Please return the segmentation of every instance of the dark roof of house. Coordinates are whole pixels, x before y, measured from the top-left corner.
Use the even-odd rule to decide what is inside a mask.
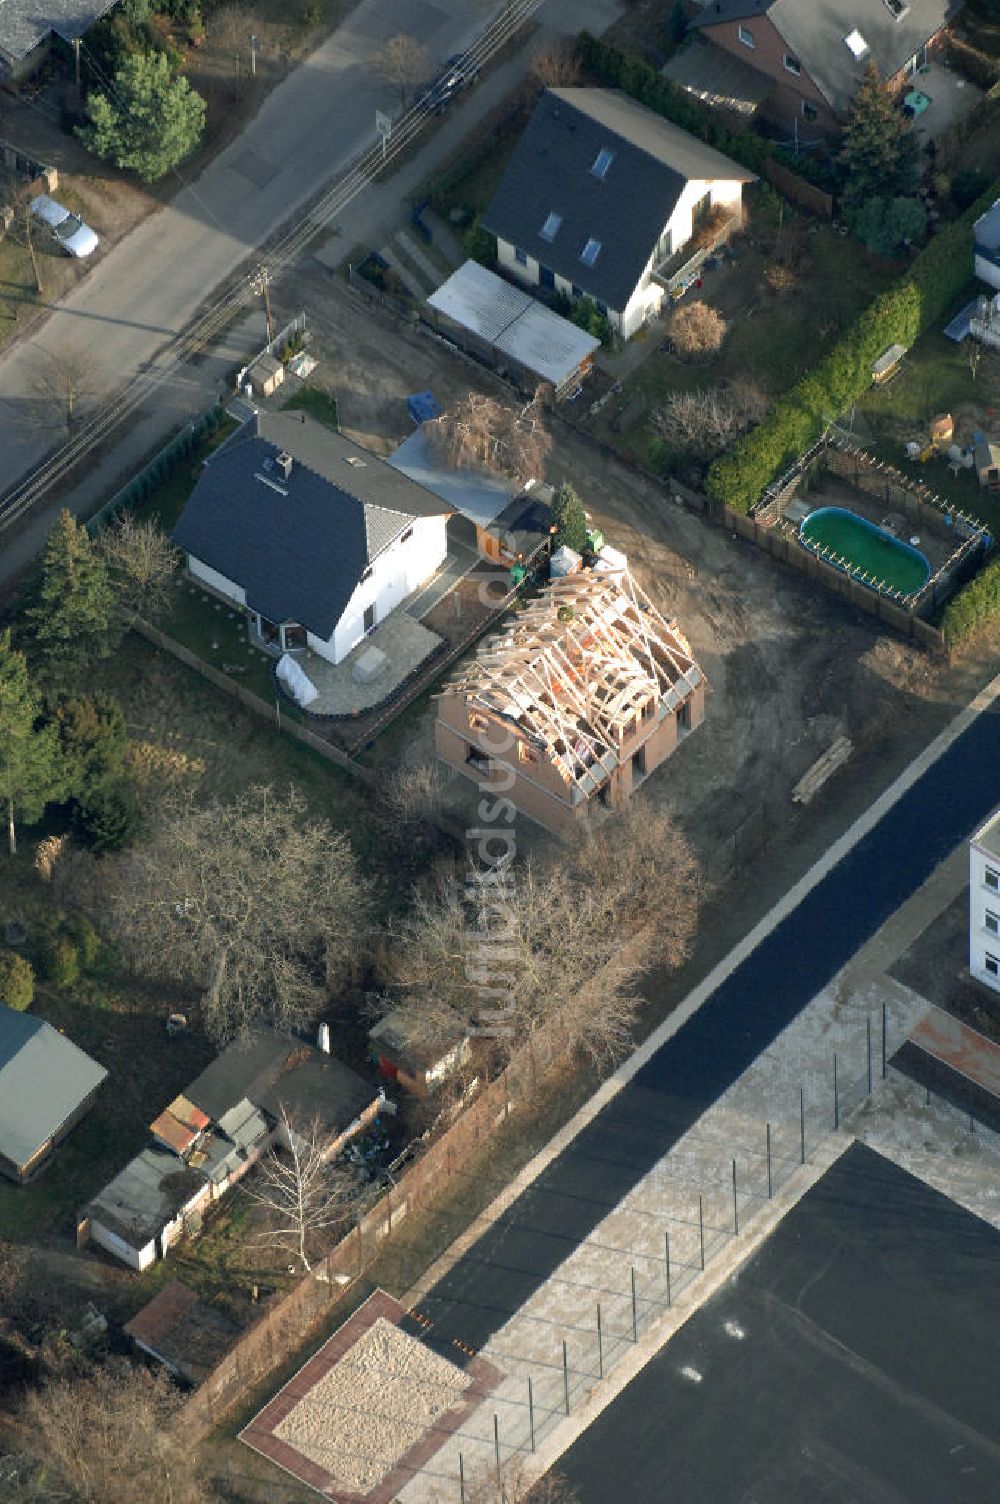
[[[416,1072],[430,1070],[451,1051],[469,1037],[469,1026],[457,1015],[447,1023],[437,1017],[429,1029],[424,1026],[417,1011],[403,1008],[390,1011],[369,1030],[369,1040],[379,1055],[408,1071]]]
[[[990,251],[1000,250],[1000,199],[999,199],[977,219],[973,228],[975,246]]]
[[[908,0],[908,6],[898,17],[885,0],[710,0],[691,24],[705,29],[725,22],[744,21],[766,14],[789,48],[798,59],[837,114],[846,111],[870,58],[874,58],[883,76],[892,76],[958,12],[964,0]],[[856,58],[844,39],[856,29],[868,47],[863,55]]]
[[[53,31],[68,41],[80,37],[115,5],[118,0],[44,0],[40,5],[29,0],[0,0],[0,52],[13,60],[23,59]]]
[[[366,567],[417,517],[441,516],[446,510],[441,501],[382,460],[304,413],[258,413],[207,461],[172,536],[179,547],[245,589],[248,606],[275,622],[296,621],[325,641],[329,639]],[[292,456],[291,474],[286,480],[276,461],[282,453]]]
[[[24,1167],[108,1076],[106,1070],[45,1021],[0,1004],[0,1155],[19,1168]]]
[[[199,1298],[194,1291],[179,1281],[173,1279],[125,1325],[125,1331],[139,1344],[151,1351],[190,1384],[195,1385],[203,1381],[233,1344],[241,1329],[229,1317]]]
[[[185,1096],[218,1123],[230,1111],[245,1100],[277,1119],[283,1105],[292,1116],[305,1121],[317,1115],[330,1132],[344,1129],[378,1097],[378,1089],[340,1061],[299,1040],[262,1028],[241,1039],[233,1041],[186,1089]]]
[[[624,94],[597,88],[547,89],[543,94],[482,221],[497,238],[513,244],[614,311],[625,308],[687,182],[694,180],[752,181],[753,174]],[[591,240],[601,245],[592,264],[585,263],[580,255]],[[612,154],[604,176],[598,176],[593,169],[602,151]],[[560,219],[551,240],[541,234],[551,214]]]

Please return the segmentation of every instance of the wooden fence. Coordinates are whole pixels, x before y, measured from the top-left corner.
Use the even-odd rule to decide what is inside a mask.
[[[797,206],[825,219],[832,219],[834,210],[834,199],[831,195],[772,158],[767,158],[762,171],[771,185]]]
[[[181,1407],[175,1422],[178,1433],[192,1445],[211,1430],[246,1393],[297,1351],[348,1288],[370,1266],[387,1241],[412,1213],[431,1208],[452,1188],[456,1179],[471,1173],[469,1165],[509,1115],[523,1109],[535,1093],[540,1077],[567,1054],[567,1040],[555,1021],[536,1030],[529,1045],[517,1052],[501,1075],[487,1084],[456,1120],[404,1173],[398,1182],[329,1253],[315,1277],[307,1276],[285,1295],[262,1307],[260,1316]]]
[[[195,671],[215,686],[234,698],[256,717],[274,726],[276,722],[275,707],[205,661],[185,646],[143,619],[130,620],[130,625],[144,638]],[[369,785],[375,782],[373,774],[354,759],[286,714],[280,721],[280,732],[294,737],[320,755]]]

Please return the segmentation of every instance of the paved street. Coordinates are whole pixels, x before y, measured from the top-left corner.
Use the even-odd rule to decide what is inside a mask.
[[[437,60],[469,44],[490,19],[490,7],[457,0],[363,0],[344,24],[273,92],[246,130],[188,187],[104,257],[33,338],[0,357],[0,495],[40,463],[60,439],[40,423],[34,386],[44,354],[84,348],[92,368],[92,385],[109,393],[121,389],[164,350],[232,269],[327,184],[335,181],[359,150],[373,142],[375,108],[399,109],[392,88],[376,80],[365,63],[386,38],[401,30],[419,36]],[[113,449],[69,493],[40,505],[29,526],[3,538],[0,583],[18,573],[37,553],[60,505],[82,515],[92,510],[173,431],[217,397],[220,385],[244,352],[263,343],[263,314],[256,310],[225,336],[222,348],[173,375],[115,438]],[[406,217],[402,198],[460,145],[464,134],[525,74],[535,42],[528,40],[455,106],[398,173],[361,193],[334,221],[344,247],[371,240]],[[546,0],[534,19],[549,33],[571,34],[585,24],[599,32],[617,15],[619,0]]]

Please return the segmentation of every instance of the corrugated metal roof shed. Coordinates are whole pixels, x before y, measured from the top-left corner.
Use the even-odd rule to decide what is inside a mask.
[[[45,1021],[0,1005],[0,1154],[18,1168],[27,1164],[107,1077],[107,1071]]]

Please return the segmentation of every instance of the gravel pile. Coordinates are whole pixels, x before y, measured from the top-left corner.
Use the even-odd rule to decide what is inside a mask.
[[[375,1487],[424,1433],[452,1408],[470,1382],[465,1373],[383,1318],[378,1319],[276,1427],[273,1434],[330,1474],[335,1484],[347,1492],[365,1494]]]

